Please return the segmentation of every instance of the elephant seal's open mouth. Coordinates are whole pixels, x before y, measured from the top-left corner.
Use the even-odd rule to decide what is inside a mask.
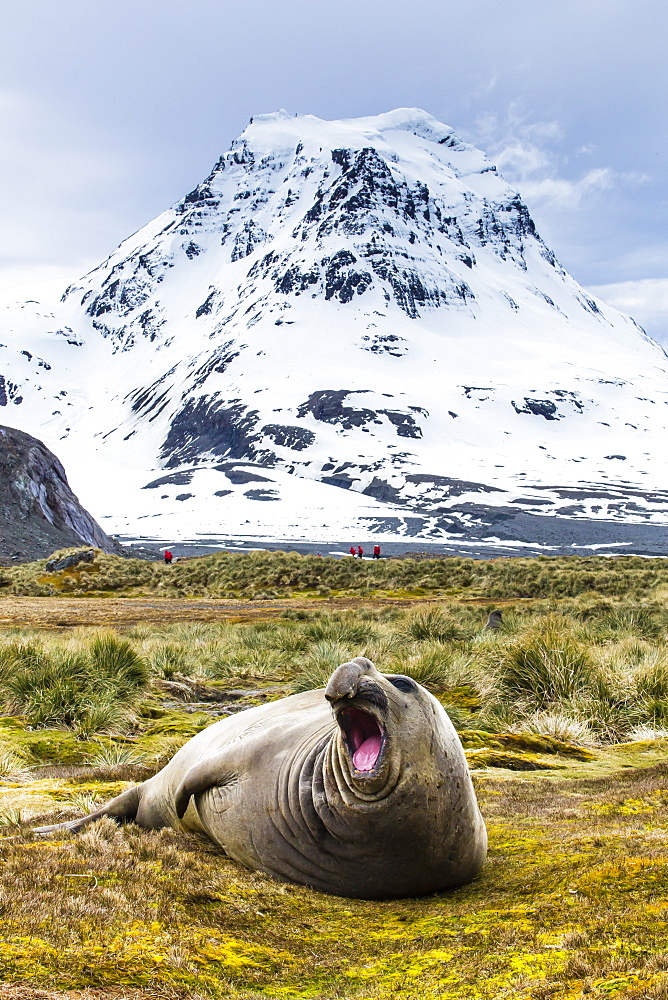
[[[374,772],[379,761],[385,742],[385,735],[384,731],[374,715],[356,706],[349,706],[337,712],[337,720],[344,734],[345,740],[355,771],[362,772]]]

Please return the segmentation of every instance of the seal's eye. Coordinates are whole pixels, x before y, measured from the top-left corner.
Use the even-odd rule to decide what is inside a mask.
[[[409,693],[414,693],[417,689],[414,681],[407,677],[401,676],[387,678],[394,687],[401,691]]]

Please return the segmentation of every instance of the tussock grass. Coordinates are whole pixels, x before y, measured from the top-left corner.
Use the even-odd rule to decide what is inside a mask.
[[[641,697],[668,706],[668,651],[664,648],[656,648],[650,650],[637,662],[633,675],[634,684],[637,694]]]
[[[376,637],[377,633],[373,626],[367,621],[361,620],[354,614],[346,613],[340,616],[330,615],[323,615],[316,620],[308,623],[303,629],[303,636],[309,643],[316,642],[336,642],[353,647],[367,643]]]
[[[143,759],[135,748],[111,743],[99,743],[88,756],[85,762],[96,768],[112,768],[118,765],[143,763]]]
[[[668,628],[668,613],[652,613],[649,609],[640,607],[613,608],[596,622],[596,629],[603,637],[614,638],[620,638],[625,635],[631,636],[637,639],[655,640],[665,635]]]
[[[55,573],[46,572],[46,560],[2,569],[0,587],[6,593],[38,596],[98,594],[223,597],[282,597],[300,595],[399,593],[477,596],[493,600],[504,598],[571,598],[581,595],[642,600],[655,595],[659,601],[668,589],[668,567],[664,560],[625,556],[613,559],[598,557],[552,557],[476,560],[459,557],[437,558],[410,557],[370,561],[305,555],[293,552],[265,551],[249,553],[220,553],[181,561],[171,566],[97,552],[95,561]],[[610,627],[618,630],[624,624],[611,621]]]
[[[648,725],[634,726],[626,735],[629,741],[653,741],[668,738],[668,728],[658,728]]]
[[[165,643],[152,650],[150,655],[149,664],[154,675],[170,681],[176,674],[187,672],[188,658],[184,649],[178,646]]]
[[[325,687],[329,678],[333,672],[341,663],[348,662],[355,654],[350,655],[350,647],[337,642],[322,640],[313,644],[309,652],[303,657],[302,666],[293,683],[293,687],[296,692],[318,688]]]
[[[6,714],[23,716],[32,727],[58,726],[71,728],[83,738],[98,732],[117,732],[126,727],[132,717],[132,707],[149,676],[146,666],[128,641],[108,632],[95,636],[87,647],[73,648],[53,646],[50,650],[38,642],[12,642],[0,647],[0,698]]]
[[[533,636],[512,643],[507,650],[499,673],[499,684],[506,698],[525,702],[538,710],[552,703],[571,701],[592,690],[601,691],[604,685],[603,675],[594,662],[586,646],[571,635],[550,625]]]
[[[29,780],[31,777],[26,756],[10,744],[0,742],[0,780],[19,783]]]
[[[102,798],[98,793],[86,791],[78,791],[73,794],[69,804],[83,815],[87,815],[97,809],[102,803]]]
[[[550,711],[541,711],[525,717],[519,722],[509,725],[509,731],[520,734],[535,734],[541,736],[547,736],[565,743],[584,746],[596,745],[598,741],[591,727],[585,719],[568,715],[563,709],[554,709]]]
[[[475,673],[471,668],[471,661],[452,647],[439,642],[431,641],[412,645],[410,654],[404,657],[397,657],[396,661],[397,671],[406,674],[430,690],[441,692],[475,682]]]
[[[303,614],[289,610],[280,618],[250,624],[241,622],[182,623],[132,629],[122,637],[109,630],[90,635],[83,628],[66,635],[8,635],[0,644],[0,699],[5,713],[22,717],[32,727],[66,727],[82,741],[103,733],[142,733],[142,706],[148,697],[151,715],[170,694],[160,680],[184,685],[191,700],[197,700],[197,685],[218,685],[221,690],[279,685],[286,693],[324,686],[337,665],[358,655],[368,656],[384,673],[406,673],[434,692],[448,709],[457,727],[570,734],[571,741],[616,741],[642,725],[658,731],[668,726],[668,658],[664,646],[665,609],[659,602],[612,601],[586,596],[504,607],[504,627],[493,632],[483,629],[493,604],[463,606],[451,600],[409,608],[368,606],[356,611],[315,610]]]
[[[461,618],[446,613],[439,606],[433,606],[413,612],[406,616],[403,625],[402,633],[406,638],[421,641],[431,641],[443,642],[463,639],[466,633]]]

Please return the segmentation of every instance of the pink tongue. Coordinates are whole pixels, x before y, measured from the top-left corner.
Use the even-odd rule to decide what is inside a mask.
[[[362,771],[367,771],[372,770],[377,760],[381,747],[381,735],[374,735],[367,738],[356,751],[353,756],[353,763],[356,769]]]

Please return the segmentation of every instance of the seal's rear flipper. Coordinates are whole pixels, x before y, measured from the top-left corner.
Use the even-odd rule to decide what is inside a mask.
[[[33,828],[31,832],[40,835],[47,835],[54,832],[69,831],[75,832],[87,825],[107,816],[121,822],[134,820],[140,803],[142,785],[137,785],[127,790],[97,810],[79,819],[49,826]]]

